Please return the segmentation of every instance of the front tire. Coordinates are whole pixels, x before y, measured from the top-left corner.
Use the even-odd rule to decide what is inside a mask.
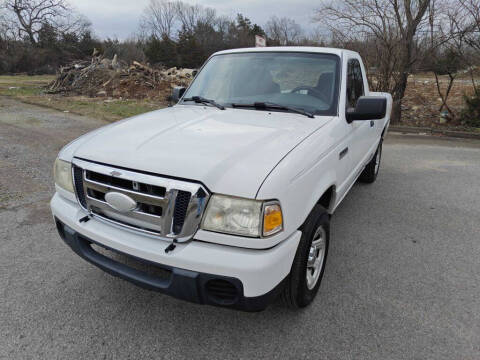
[[[315,297],[319,289],[321,281],[323,277],[329,245],[330,227],[330,217],[326,210],[320,205],[316,205],[302,227],[302,236],[293,262],[291,271],[284,288],[283,295],[284,300],[287,306],[293,308],[300,308],[305,307],[311,303]]]
[[[365,183],[373,183],[376,179],[378,175],[381,161],[383,144],[383,139],[381,139],[376,152],[371,161],[367,165],[359,177],[359,181]]]

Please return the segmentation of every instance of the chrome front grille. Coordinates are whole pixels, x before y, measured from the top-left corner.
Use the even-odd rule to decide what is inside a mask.
[[[78,159],[73,160],[73,174],[77,200],[84,209],[94,216],[107,221],[139,231],[167,239],[176,239],[180,242],[190,240],[198,229],[209,195],[205,188],[200,184],[170,179],[134,171],[121,169]],[[119,211],[105,200],[105,195],[112,192],[126,195],[136,203],[134,209],[127,211]]]

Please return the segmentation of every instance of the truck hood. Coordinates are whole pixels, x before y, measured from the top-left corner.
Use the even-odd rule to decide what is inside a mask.
[[[202,182],[210,191],[250,198],[254,198],[261,184],[271,171],[294,147],[311,134],[332,120],[332,117],[321,117],[309,118],[298,114],[249,110],[233,109],[220,110],[216,108],[193,105],[178,105],[173,107],[145,114],[108,126],[85,137],[72,153],[76,157],[121,167]]]

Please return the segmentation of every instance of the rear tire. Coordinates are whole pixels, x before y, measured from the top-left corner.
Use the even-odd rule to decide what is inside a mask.
[[[381,160],[382,155],[383,139],[381,139],[376,152],[372,159],[367,165],[361,174],[359,178],[359,181],[365,183],[373,183],[376,179],[379,172]]]
[[[315,297],[319,289],[324,272],[328,252],[329,242],[330,218],[326,210],[321,205],[316,205],[302,227],[302,236],[300,240],[292,266],[291,271],[287,279],[283,292],[283,299],[287,306],[291,308],[300,308],[305,307],[311,303]]]

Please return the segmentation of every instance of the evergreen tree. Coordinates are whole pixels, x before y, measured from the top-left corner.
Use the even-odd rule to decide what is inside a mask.
[[[151,36],[148,40],[145,47],[145,54],[150,62],[154,64],[161,64],[168,67],[176,66],[178,61],[177,50],[177,44],[166,36],[160,39],[155,36]]]

